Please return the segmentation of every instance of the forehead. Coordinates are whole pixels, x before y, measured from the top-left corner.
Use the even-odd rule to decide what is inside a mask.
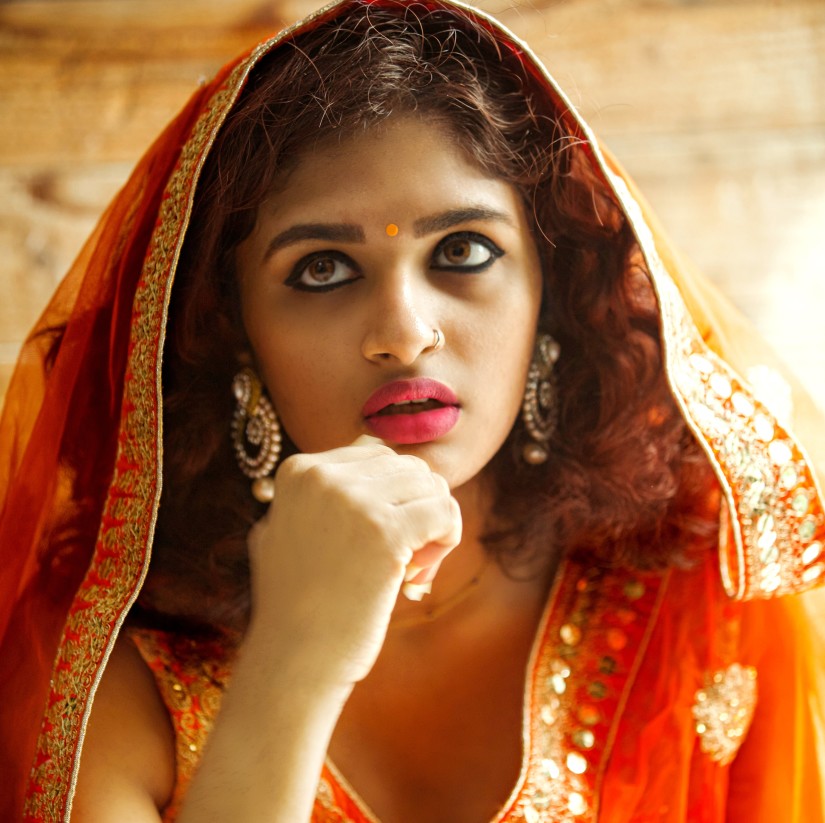
[[[320,209],[350,215],[357,213],[365,216],[371,213],[385,222],[396,222],[413,211],[432,211],[435,204],[457,207],[463,204],[489,202],[492,207],[517,209],[520,198],[514,186],[490,173],[473,162],[452,133],[438,122],[429,122],[414,116],[392,118],[357,135],[327,139],[309,148],[297,157],[264,204],[262,216],[292,215],[306,217],[301,212]]]

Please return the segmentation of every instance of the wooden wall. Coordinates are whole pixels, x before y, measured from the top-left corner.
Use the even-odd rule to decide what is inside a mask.
[[[675,239],[739,304],[825,405],[825,4],[822,0],[536,0],[532,3],[485,0],[483,5],[533,45],[598,132],[637,179]],[[5,388],[19,344],[107,202],[149,142],[204,77],[237,52],[315,7],[309,0],[25,0],[0,3],[0,396]]]

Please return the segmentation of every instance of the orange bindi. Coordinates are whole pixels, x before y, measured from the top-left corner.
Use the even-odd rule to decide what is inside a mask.
[[[397,235],[399,231],[399,227],[393,223],[389,223],[386,227],[385,231],[388,236],[393,237]]]

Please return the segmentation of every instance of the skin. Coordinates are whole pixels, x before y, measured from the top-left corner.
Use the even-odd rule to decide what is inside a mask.
[[[464,587],[485,563],[480,539],[489,504],[483,469],[503,443],[519,412],[541,298],[541,266],[517,190],[472,165],[444,130],[412,117],[397,117],[359,137],[318,146],[299,163],[260,210],[255,230],[237,251],[243,317],[256,364],[287,432],[301,452],[282,463],[277,472],[275,502],[249,535],[253,613],[215,729],[179,820],[294,822],[308,819],[323,758],[328,752],[384,823],[441,820],[446,807],[454,823],[488,820],[513,787],[520,765],[523,673],[548,584],[548,572],[519,583],[490,565],[473,596],[431,624],[409,624],[423,606],[398,596],[411,563],[423,570],[417,579],[434,579],[430,603],[442,602]],[[143,664],[123,640],[103,681],[91,722],[78,788],[76,810],[79,821],[154,821],[174,782],[169,722],[148,677],[125,677]],[[402,446],[368,437],[361,409],[373,391],[387,382],[412,377],[434,377],[457,393],[462,411],[453,430],[432,442]],[[135,705],[128,766],[116,759],[123,704]],[[433,348],[433,328],[443,332],[445,347]],[[295,232],[295,227],[321,224],[327,229]],[[114,784],[105,802],[99,789]]]

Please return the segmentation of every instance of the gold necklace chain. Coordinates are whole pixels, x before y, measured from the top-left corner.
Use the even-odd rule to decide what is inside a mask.
[[[489,565],[489,558],[485,557],[484,561],[472,578],[459,589],[443,601],[425,609],[424,613],[417,613],[401,619],[390,621],[389,629],[402,628],[408,628],[433,622],[443,615],[456,607],[470,596],[479,585]]]

